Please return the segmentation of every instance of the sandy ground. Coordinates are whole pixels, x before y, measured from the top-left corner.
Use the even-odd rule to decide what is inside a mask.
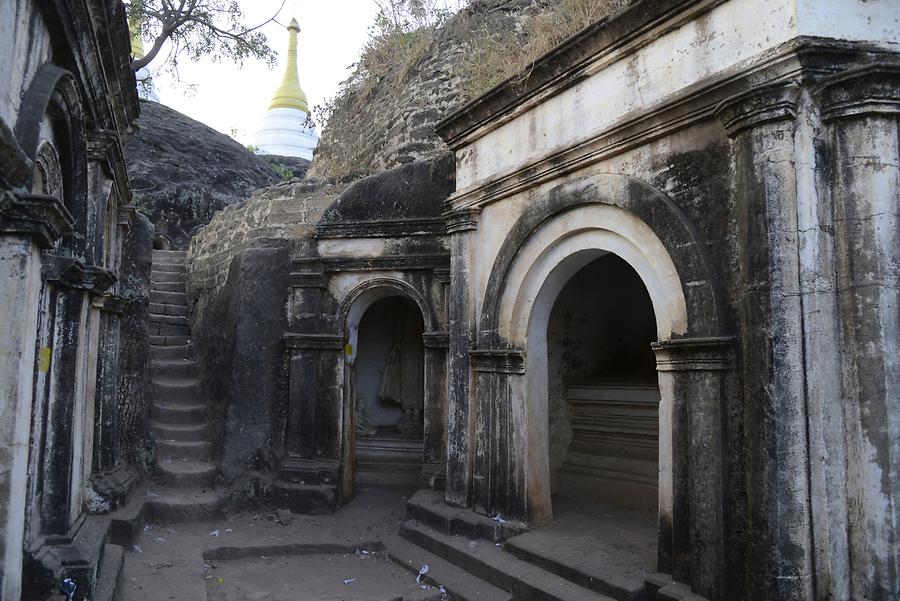
[[[397,530],[405,511],[405,502],[412,489],[360,489],[353,501],[330,516],[295,515],[288,525],[279,524],[276,514],[268,512],[234,513],[221,522],[166,525],[148,524],[133,548],[126,553],[124,570],[117,594],[117,601],[241,601],[248,600],[293,601],[326,601],[336,600],[385,601],[436,596],[437,590],[423,591],[416,586],[415,575],[390,561],[380,544]]]

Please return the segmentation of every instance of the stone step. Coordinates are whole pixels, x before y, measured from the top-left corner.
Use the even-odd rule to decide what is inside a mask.
[[[184,273],[178,273],[166,271],[161,271],[151,270],[151,289],[160,283],[184,283],[186,278]]]
[[[158,377],[151,375],[151,385],[154,402],[165,403],[198,404],[202,404],[202,392],[199,380],[195,378],[174,378],[170,376],[162,377]]]
[[[468,509],[451,507],[444,502],[443,494],[438,491],[423,489],[416,492],[407,502],[407,517],[425,524],[442,533],[450,535],[460,535],[471,539],[480,538],[496,543],[526,531],[524,525],[510,521],[501,523],[485,516],[480,515]]]
[[[421,449],[412,452],[390,451],[375,449],[364,448],[357,445],[356,450],[356,459],[360,462],[379,462],[416,465],[421,467],[423,460],[423,450]]]
[[[179,306],[180,307],[185,307],[185,312],[187,309],[187,299],[184,291],[176,292],[169,292],[151,289],[150,294],[150,302],[154,303]]]
[[[168,441],[191,442],[204,442],[208,441],[208,427],[206,423],[198,424],[178,424],[158,423],[153,420],[152,425],[157,440]]]
[[[176,324],[162,323],[150,321],[148,325],[149,332],[151,336],[190,336],[190,328],[186,322],[180,325]]]
[[[183,325],[187,326],[189,323],[186,315],[168,315],[155,313],[151,311],[149,314],[148,319],[151,324],[156,323],[179,325]]]
[[[600,566],[593,562],[592,569],[588,570],[579,562],[567,562],[560,559],[558,553],[553,553],[554,549],[547,549],[547,544],[520,544],[518,540],[528,537],[513,537],[505,542],[504,550],[511,555],[583,587],[622,601],[648,601],[654,598],[647,589],[645,581],[647,574],[642,571],[621,567]]]
[[[152,249],[152,256],[154,260],[158,258],[179,258],[183,260],[186,256],[187,252],[183,250],[164,250]]]
[[[273,487],[273,501],[276,506],[288,509],[295,513],[304,514],[332,514],[337,506],[337,486],[330,484],[304,484],[292,482],[276,481]]]
[[[400,533],[402,537],[494,586],[510,592],[515,599],[550,601],[615,601],[610,597],[587,589],[556,575],[516,558],[489,541],[481,540],[472,541],[466,537],[446,535],[414,521],[407,521],[401,527]]]
[[[94,589],[94,594],[92,598],[96,601],[113,601],[121,576],[124,563],[124,550],[122,546],[114,544],[106,544],[104,546],[102,562],[98,570],[96,583]]]
[[[186,272],[186,267],[183,262],[174,262],[170,263],[164,262],[154,262],[152,265],[152,271],[159,272],[163,272],[183,274]]]
[[[184,282],[165,282],[151,281],[150,289],[151,291],[151,300],[153,292],[163,292],[184,293],[186,289]]]
[[[196,362],[190,358],[172,358],[158,359],[151,356],[151,360],[150,365],[152,374],[162,380],[167,377],[171,377],[181,379],[198,379]]]
[[[191,342],[191,336],[158,335],[150,335],[150,343],[151,347],[156,346],[161,348],[182,346],[187,345]]]
[[[423,579],[428,583],[437,586],[443,586],[450,594],[450,599],[465,601],[512,601],[513,597],[510,593],[492,585],[449,562],[394,534],[386,542],[387,551],[392,560],[409,570],[417,574],[423,565],[429,565],[429,570]]]
[[[211,460],[212,454],[212,444],[208,441],[168,441],[156,439],[156,456],[159,457],[175,459],[190,459],[198,461],[207,461]]]
[[[196,424],[205,423],[207,406],[200,404],[160,403],[154,403],[151,408],[152,419],[159,423],[190,424]]]
[[[193,348],[192,344],[186,344],[175,346],[150,346],[150,355],[151,362],[155,361],[182,360],[188,360],[193,361]]]
[[[224,495],[213,489],[197,487],[174,490],[157,493],[149,493],[145,504],[148,520],[157,523],[162,524],[207,521],[218,521],[224,519],[223,507],[224,503]]]
[[[212,462],[183,459],[175,460],[168,458],[161,460],[157,460],[156,478],[161,485],[173,487],[212,487],[215,482],[216,474],[216,467]]]
[[[186,305],[175,305],[160,303],[150,303],[149,308],[150,315],[182,316],[188,316],[188,309]]]

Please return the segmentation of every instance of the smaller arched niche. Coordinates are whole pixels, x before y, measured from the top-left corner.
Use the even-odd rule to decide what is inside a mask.
[[[161,235],[154,237],[152,244],[153,246],[153,250],[157,250],[166,251],[170,250],[170,242],[168,238],[164,236]]]

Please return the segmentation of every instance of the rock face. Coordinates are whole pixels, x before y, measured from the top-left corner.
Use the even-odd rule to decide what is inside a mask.
[[[316,177],[356,178],[369,175],[417,160],[428,161],[448,151],[447,147],[435,132],[435,126],[441,119],[463,106],[468,99],[464,89],[461,71],[474,37],[497,31],[520,31],[527,17],[540,11],[545,2],[538,0],[480,0],[473,3],[433,33],[421,57],[401,73],[391,72],[375,84],[348,85],[347,91],[336,99],[310,171]]]
[[[199,228],[208,223],[214,213],[225,206],[245,200],[254,190],[274,184],[281,178],[271,163],[253,154],[234,140],[180,113],[158,103],[144,100],[141,104],[141,116],[138,123],[139,131],[129,139],[125,150],[134,202],[138,209],[148,215],[155,226],[157,239],[164,237],[172,249],[186,248],[190,238]]]
[[[341,187],[315,183],[293,183],[279,185],[258,191],[244,205],[228,207],[216,214],[208,226],[191,241],[187,261],[189,277],[187,289],[196,356],[209,402],[209,416],[214,452],[220,462],[222,474],[239,497],[243,492],[257,496],[259,481],[254,475],[273,467],[273,428],[283,417],[283,409],[274,406],[274,400],[285,396],[286,379],[281,342],[287,319],[286,310],[291,249],[312,236],[313,230],[325,210],[339,194]]]

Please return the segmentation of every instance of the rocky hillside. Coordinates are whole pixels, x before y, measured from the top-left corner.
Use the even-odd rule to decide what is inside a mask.
[[[435,132],[435,123],[509,77],[527,77],[529,63],[579,30],[628,4],[630,0],[472,0],[468,6],[438,26],[369,43],[355,72],[343,85],[337,96],[317,117],[327,120],[310,172],[314,177],[352,180],[417,160],[431,160],[448,150]]]
[[[255,190],[274,184],[282,179],[277,165],[253,154],[233,139],[168,107],[151,101],[142,101],[138,132],[128,140],[125,150],[131,184],[136,206],[155,224],[157,235],[167,236],[174,248],[186,248],[190,237],[199,227],[208,223],[215,212],[224,207],[247,199]]]

